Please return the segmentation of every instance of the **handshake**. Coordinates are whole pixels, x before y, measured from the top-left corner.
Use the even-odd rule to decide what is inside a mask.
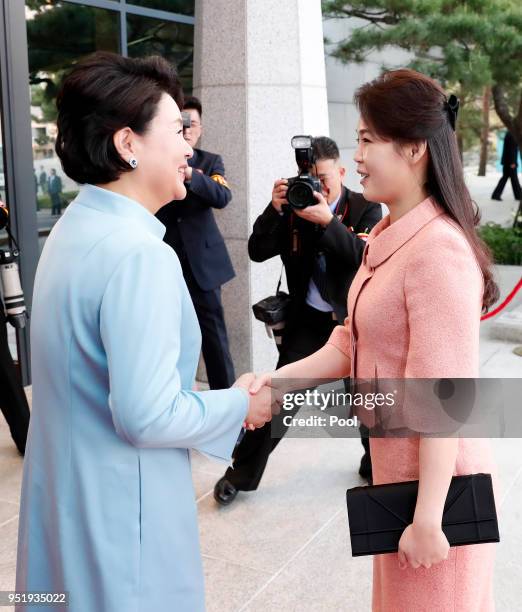
[[[253,430],[264,426],[267,422],[271,421],[273,414],[279,414],[281,406],[281,394],[272,387],[272,379],[273,373],[268,373],[256,376],[254,373],[246,373],[239,377],[233,386],[244,389],[249,395],[249,406],[247,415],[243,426],[248,429]]]

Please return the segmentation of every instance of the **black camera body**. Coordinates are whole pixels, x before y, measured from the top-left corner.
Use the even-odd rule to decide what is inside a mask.
[[[309,172],[315,162],[312,147],[312,136],[307,136],[297,135],[292,138],[291,142],[292,146],[295,150],[296,161],[299,171],[298,175],[287,179],[288,183],[287,199],[290,206],[294,209],[300,210],[318,203],[313,194],[315,192],[321,192],[321,182]]]

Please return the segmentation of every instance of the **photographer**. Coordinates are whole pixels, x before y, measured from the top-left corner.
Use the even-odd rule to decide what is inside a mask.
[[[193,155],[188,161],[188,166],[185,170],[185,186],[188,194],[184,200],[171,202],[159,210],[156,216],[166,227],[164,241],[175,250],[179,258],[183,272],[197,315],[202,334],[202,352],[205,363],[210,389],[228,389],[235,381],[234,368],[229,348],[221,297],[221,286],[233,278],[235,274],[225,243],[215,220],[212,209],[223,209],[230,202],[232,195],[225,177],[224,165],[220,155],[196,148],[202,133],[202,109],[200,101],[192,96],[184,101],[183,114],[190,114],[190,127],[186,127],[183,134],[186,141],[193,149]]]
[[[0,292],[0,409],[4,416],[10,430],[12,438],[20,454],[24,455],[28,430],[30,414],[27,399],[9,349],[6,324],[8,323],[1,291]],[[8,216],[6,206],[0,200],[0,229],[7,223]]]
[[[312,139],[310,173],[320,181],[321,194],[316,194],[317,204],[298,209],[289,206],[287,198],[288,179],[275,180],[271,201],[265,210],[256,220],[248,244],[249,256],[253,261],[262,262],[275,256],[280,256],[284,265],[291,300],[281,341],[278,368],[310,355],[326,343],[334,327],[342,323],[347,315],[347,294],[353,278],[361,263],[365,242],[365,236],[382,217],[381,205],[366,201],[362,195],[348,190],[343,184],[345,172],[336,143],[327,136]],[[234,464],[215,485],[214,497],[221,505],[227,505],[235,499],[238,490],[250,491],[257,488],[267,463],[269,454],[277,445],[279,438],[271,439],[271,430],[269,425],[255,431],[247,431],[234,453]],[[359,473],[371,481],[371,467],[368,438],[362,438],[365,449]]]

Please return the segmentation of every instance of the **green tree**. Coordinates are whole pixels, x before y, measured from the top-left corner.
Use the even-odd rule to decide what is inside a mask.
[[[54,122],[56,118],[55,98],[62,82],[70,68],[80,59],[98,50],[110,51],[118,53],[120,49],[120,37],[119,14],[114,11],[53,0],[26,0],[26,6],[31,12],[27,20],[29,71],[32,99],[32,105],[41,107],[43,121]],[[127,36],[128,56],[140,57],[158,53],[176,65],[185,90],[192,91],[193,53],[193,25],[155,19],[127,14]],[[193,4],[184,0],[141,0],[141,4],[182,12],[182,6],[188,12]]]
[[[41,107],[43,122],[54,122],[56,118],[55,99],[64,77],[72,65],[82,57],[96,50],[119,51],[119,28],[116,14],[103,10],[72,4],[40,0],[27,0],[27,7],[36,12],[27,21],[29,72],[29,81],[31,88],[32,105]]]
[[[396,47],[412,53],[411,67],[436,78],[448,89],[456,89],[465,101],[481,99],[485,87],[490,87],[496,113],[522,149],[522,3],[517,0],[323,0],[323,15],[332,18],[357,18],[361,26],[353,30],[348,39],[336,43],[331,54],[343,62],[363,63],[371,52]]]

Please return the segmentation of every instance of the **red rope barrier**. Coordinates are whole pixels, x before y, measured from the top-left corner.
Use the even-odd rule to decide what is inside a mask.
[[[522,278],[521,278],[510,293],[502,303],[492,311],[482,316],[481,317],[481,321],[488,319],[496,315],[508,305],[518,291],[522,286]]]

